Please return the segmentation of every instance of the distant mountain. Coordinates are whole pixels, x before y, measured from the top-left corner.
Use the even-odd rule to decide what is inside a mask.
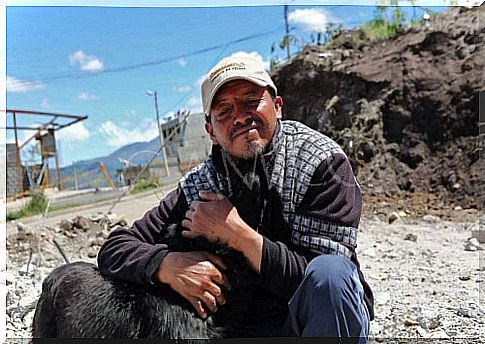
[[[74,168],[76,172],[79,188],[86,188],[101,187],[108,186],[101,172],[99,163],[103,163],[110,177],[113,181],[117,182],[118,178],[117,170],[122,168],[123,161],[132,165],[138,165],[147,163],[160,148],[160,142],[158,136],[150,141],[146,142],[137,142],[126,145],[116,150],[112,153],[106,156],[76,162],[72,165],[61,168],[61,177],[64,182],[60,187],[67,188],[73,188],[75,184],[74,177]],[[161,159],[161,154],[157,154],[156,159]],[[52,176],[56,176],[54,169],[51,173]]]

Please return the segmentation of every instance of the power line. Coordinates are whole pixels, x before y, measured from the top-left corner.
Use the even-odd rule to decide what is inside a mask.
[[[281,29],[278,27],[268,32],[254,34],[240,38],[235,40],[190,52],[152,61],[118,67],[104,69],[103,71],[91,74],[86,74],[72,73],[41,77],[37,78],[45,82],[66,79],[79,79],[88,78],[105,74],[118,73],[132,70],[161,64],[175,61],[184,58],[197,55],[218,49],[224,48],[233,44],[240,43],[272,34]]]

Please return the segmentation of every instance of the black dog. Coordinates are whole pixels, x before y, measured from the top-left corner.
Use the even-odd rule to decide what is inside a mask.
[[[257,279],[256,274],[249,266],[241,253],[209,242],[203,238],[187,239],[180,236],[181,226],[172,225],[167,228],[166,241],[170,249],[178,251],[206,250],[221,256],[228,267],[226,274],[231,285],[231,290],[223,290],[227,300],[226,304],[206,320],[200,319],[195,313],[191,304],[168,286],[142,286],[109,278],[100,274],[96,266],[86,262],[78,262],[61,266],[52,271],[43,282],[42,291],[34,316],[32,330],[33,338],[132,338],[199,339],[214,339],[232,336],[232,330],[242,319],[243,312],[248,304]]]
[[[34,315],[32,331],[33,338],[133,338],[198,339],[214,339],[233,336],[236,325],[241,323],[244,311],[250,302],[252,294],[258,280],[257,274],[251,269],[242,253],[210,242],[203,238],[189,239],[181,237],[182,226],[173,223],[164,230],[164,240],[172,251],[208,251],[221,257],[228,268],[225,272],[231,286],[231,290],[222,290],[228,302],[206,320],[199,319],[190,303],[168,286],[142,286],[102,276],[94,264],[79,262],[61,266],[52,271],[43,283],[41,295]],[[256,226],[260,216],[256,210],[261,202],[258,177],[251,176],[251,183],[242,183],[233,186],[231,194],[238,197],[228,197],[237,209],[241,217],[252,226]]]

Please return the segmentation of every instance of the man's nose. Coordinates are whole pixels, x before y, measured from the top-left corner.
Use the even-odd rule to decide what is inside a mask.
[[[236,109],[234,119],[234,125],[244,125],[251,121],[252,117],[250,109],[246,104],[242,103],[236,106]]]

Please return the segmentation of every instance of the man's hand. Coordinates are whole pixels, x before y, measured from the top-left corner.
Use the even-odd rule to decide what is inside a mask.
[[[195,252],[170,252],[165,257],[155,273],[156,278],[161,282],[169,285],[192,304],[199,316],[204,319],[207,317],[207,310],[213,313],[217,311],[218,305],[222,305],[226,302],[220,286],[230,287],[225,276],[220,271],[227,269],[221,258],[208,252],[201,251]]]
[[[187,230],[182,232],[182,236],[189,238],[204,237],[211,242],[217,242],[228,246],[243,253],[246,258],[255,271],[259,272],[260,268],[262,253],[263,237],[242,220],[237,211],[228,198],[222,195],[208,192],[200,192],[199,195],[202,201],[193,201],[185,215],[185,219],[181,223]]]
[[[220,194],[204,192],[200,192],[200,196],[203,201],[193,201],[185,215],[185,219],[182,222],[182,226],[190,230],[181,232],[183,236],[189,238],[204,237],[211,242],[217,242],[221,244],[225,244],[232,247],[244,228],[245,223],[240,217],[237,211],[228,198]]]

